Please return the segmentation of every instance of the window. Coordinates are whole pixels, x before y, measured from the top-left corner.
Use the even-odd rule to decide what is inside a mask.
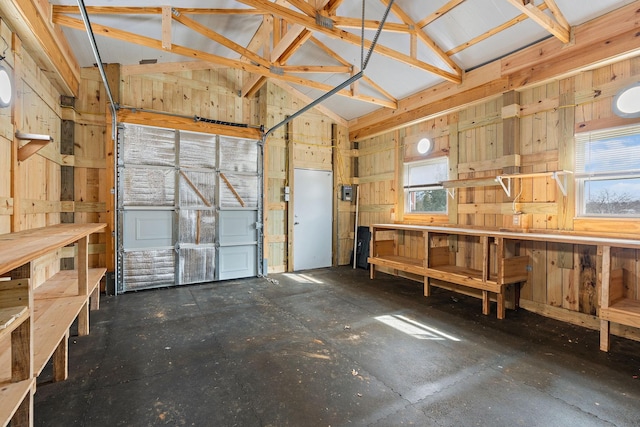
[[[410,213],[447,213],[447,194],[440,184],[443,181],[447,180],[448,172],[448,160],[446,156],[432,159],[408,163],[404,163],[405,212]]]
[[[578,212],[578,216],[605,217],[640,217],[640,125],[622,127],[597,131],[576,135],[576,165],[575,176],[576,180]]]

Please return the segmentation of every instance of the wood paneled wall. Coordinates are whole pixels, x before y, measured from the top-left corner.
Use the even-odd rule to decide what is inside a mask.
[[[265,245],[269,272],[281,272],[293,269],[293,197],[294,191],[293,172],[295,168],[333,171],[334,179],[334,207],[333,211],[334,231],[334,264],[347,264],[353,247],[353,203],[340,201],[340,185],[352,183],[352,154],[347,137],[347,128],[334,123],[330,118],[314,110],[310,110],[282,127],[276,129],[266,141],[265,150],[265,218],[267,234]],[[265,130],[270,129],[306,105],[306,101],[299,100],[279,86],[268,83],[259,92],[261,115]],[[289,187],[290,201],[284,202],[284,187]]]
[[[450,180],[487,177],[516,172],[529,173],[574,169],[574,133],[634,123],[632,119],[620,119],[611,112],[611,101],[619,89],[640,79],[640,58],[633,58],[515,93],[510,93],[429,121],[358,142],[358,179],[363,189],[361,223],[368,224],[393,220],[408,223],[451,223],[474,227],[509,228],[512,214],[519,211],[529,218],[529,228],[541,230],[570,230],[610,232],[621,231],[640,233],[640,219],[616,220],[575,218],[575,188],[572,178],[568,179],[567,196],[563,195],[552,177],[538,177],[513,180],[511,197],[498,185],[456,189],[455,198],[449,198],[449,218],[426,215],[403,215],[402,163],[420,159],[412,146],[422,134],[436,139],[436,149],[430,156],[446,154],[450,161]],[[518,254],[531,256],[532,266],[529,281],[522,287],[521,304],[524,308],[549,316],[597,329],[598,300],[596,260],[600,255],[593,246],[569,245],[540,242],[523,242],[514,249]],[[613,264],[623,271],[624,293],[637,297],[640,293],[640,253],[632,250],[620,250],[613,255]],[[424,245],[419,234],[405,233],[395,238],[401,255],[420,256]],[[472,242],[457,242],[456,257],[465,259],[468,265],[481,265]],[[613,333],[638,338],[638,330],[613,325]]]

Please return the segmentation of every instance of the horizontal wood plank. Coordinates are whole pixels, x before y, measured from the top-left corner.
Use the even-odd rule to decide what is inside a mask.
[[[98,232],[105,228],[107,224],[99,223],[92,223],[90,224],[60,224],[48,227],[38,228],[12,233],[0,235],[0,274],[3,274],[61,247],[65,246],[93,233]]]

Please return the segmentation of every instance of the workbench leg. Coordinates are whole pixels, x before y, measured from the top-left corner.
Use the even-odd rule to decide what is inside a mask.
[[[430,295],[430,281],[429,277],[424,276],[424,295],[425,297],[429,297]]]
[[[68,379],[68,342],[69,334],[68,329],[52,355],[53,360],[53,373],[54,381],[62,381]]]
[[[78,336],[85,336],[89,334],[89,302],[87,299],[83,305],[78,315]]]
[[[370,279],[374,279],[375,275],[375,266],[372,262],[370,265]]]
[[[490,300],[488,291],[484,290],[483,289],[482,300],[482,312],[485,316],[490,314]]]
[[[99,310],[100,300],[100,290],[99,286],[96,286],[90,297],[90,309],[91,311],[95,310]]]
[[[505,317],[505,299],[504,288],[503,291],[497,294],[497,318],[500,319],[504,319]]]
[[[607,352],[610,350],[610,322],[606,320],[600,320],[600,350]]]
[[[27,394],[11,419],[11,427],[33,427],[33,391],[30,390],[28,394]]]

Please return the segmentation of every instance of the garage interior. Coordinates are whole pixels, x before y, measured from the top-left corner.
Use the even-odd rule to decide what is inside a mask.
[[[406,0],[196,0],[159,5],[145,1],[6,0],[0,6],[0,419],[3,425],[327,425],[638,425],[640,377],[640,88],[639,1],[610,0],[580,4],[567,0],[441,0],[425,3]]]

